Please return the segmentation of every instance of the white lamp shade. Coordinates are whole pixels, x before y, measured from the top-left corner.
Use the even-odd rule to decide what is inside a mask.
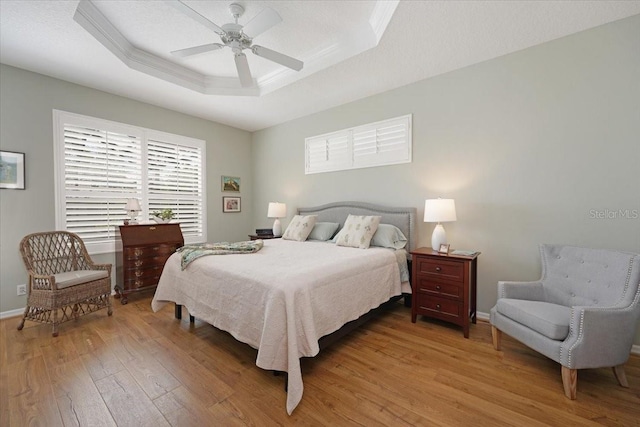
[[[425,203],[424,222],[437,222],[435,223],[456,221],[457,217],[456,216],[455,203],[453,199],[442,199],[427,199]]]
[[[267,213],[268,218],[282,218],[286,217],[286,204],[277,202],[270,202],[268,206],[268,215]]]
[[[125,207],[126,212],[127,211],[141,211],[141,208],[138,199],[134,198],[128,198]]]

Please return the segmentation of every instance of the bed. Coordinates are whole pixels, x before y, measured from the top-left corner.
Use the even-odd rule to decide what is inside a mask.
[[[176,318],[181,312],[181,306],[186,307],[190,315],[228,332],[238,340],[258,350],[256,365],[262,369],[287,372],[287,411],[290,415],[302,398],[304,392],[299,358],[316,356],[323,345],[338,336],[343,335],[383,307],[400,298],[403,292],[410,288],[401,273],[409,252],[415,246],[415,208],[394,208],[358,202],[339,202],[310,208],[298,208],[298,215],[317,215],[317,222],[335,222],[342,227],[349,215],[376,215],[382,217],[380,222],[398,227],[407,238],[406,248],[400,251],[381,247],[365,249],[338,246],[329,242],[310,241],[302,242],[279,239],[264,240],[262,249],[255,253],[205,257],[198,259],[182,271],[179,252],[171,256],[166,263],[152,302],[152,310],[157,311],[168,303],[176,303]]]

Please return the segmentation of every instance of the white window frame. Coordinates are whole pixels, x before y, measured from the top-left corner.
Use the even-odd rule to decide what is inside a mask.
[[[66,209],[65,170],[65,125],[73,125],[82,126],[139,137],[141,145],[141,193],[130,196],[139,199],[142,210],[138,216],[138,221],[145,224],[150,215],[149,204],[147,164],[148,158],[147,152],[148,140],[157,140],[179,146],[194,147],[200,150],[201,156],[200,168],[202,184],[202,217],[201,232],[196,235],[184,235],[185,244],[206,242],[207,236],[206,141],[198,139],[101,119],[53,109],[54,145],[55,215],[56,230],[65,230],[67,214]],[[85,242],[89,254],[110,253],[116,251],[115,227],[123,223],[113,224],[113,238],[92,242]],[[125,213],[123,201],[123,214]]]
[[[412,162],[412,114],[406,115],[311,137],[305,138],[305,174],[311,174],[381,166],[408,163]],[[369,137],[370,142],[373,143],[373,152],[366,155],[358,155],[358,139],[367,133],[375,135]],[[392,143],[395,147],[392,153],[384,150],[385,138],[384,132],[389,129],[396,129],[403,137],[391,137]]]

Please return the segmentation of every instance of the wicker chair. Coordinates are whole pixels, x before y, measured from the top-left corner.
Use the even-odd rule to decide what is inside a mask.
[[[58,336],[58,325],[65,322],[104,308],[108,308],[108,315],[112,316],[111,295],[111,264],[94,264],[90,257],[82,240],[76,234],[62,231],[29,234],[21,240],[20,249],[29,277],[29,289],[27,306],[17,330],[22,330],[26,320],[53,324],[53,337]]]

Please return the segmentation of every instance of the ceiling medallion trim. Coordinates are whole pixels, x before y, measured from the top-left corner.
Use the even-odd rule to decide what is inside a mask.
[[[368,30],[352,35],[356,39],[343,43],[337,43],[319,48],[300,58],[305,64],[305,68],[299,73],[284,67],[256,79],[257,84],[250,87],[242,87],[238,79],[234,77],[224,77],[205,75],[135,47],[122,34],[102,13],[91,0],[80,0],[73,18],[79,25],[127,66],[132,69],[200,93],[209,95],[260,96],[269,93],[376,46],[379,42],[400,1],[377,1],[369,21]]]

